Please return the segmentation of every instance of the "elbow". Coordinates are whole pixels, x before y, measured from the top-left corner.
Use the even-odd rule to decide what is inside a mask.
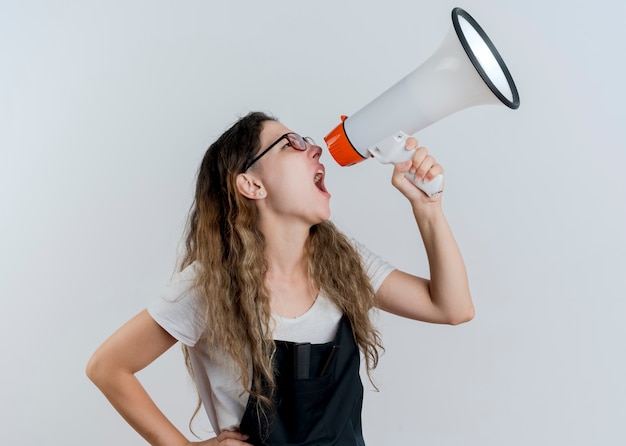
[[[85,372],[87,376],[91,381],[95,383],[97,380],[99,366],[98,361],[95,354],[89,359],[89,360],[86,366],[85,371]]]
[[[460,325],[470,321],[475,318],[474,317],[474,311],[471,311],[464,315],[460,315],[454,318],[450,319],[449,325]]]
[[[107,361],[105,361],[97,351],[96,351],[89,360],[86,366],[85,371],[87,376],[97,387],[101,387],[107,375],[109,375],[106,365]]]
[[[448,322],[449,325],[459,325],[471,321],[475,316],[475,310],[474,305],[470,303],[468,307],[460,311],[456,311],[455,313],[450,315]]]

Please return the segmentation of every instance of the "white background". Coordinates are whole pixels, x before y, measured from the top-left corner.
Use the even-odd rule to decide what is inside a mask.
[[[473,107],[438,122],[417,135],[446,169],[445,209],[467,263],[478,316],[471,323],[456,327],[426,325],[384,316],[379,320],[387,351],[374,375],[380,394],[367,385],[363,427],[369,445],[626,445],[626,367],[624,360],[626,277],[626,147],[624,133],[624,2],[560,0],[356,1],[57,1],[0,1],[0,358],[0,445],[144,445],[83,374],[89,355],[116,328],[156,298],[173,273],[197,166],[207,146],[235,120],[252,109],[275,113],[288,127],[321,141],[342,114],[352,114],[428,58],[448,31],[450,9],[459,5],[472,14],[489,34],[510,68],[520,92],[521,106],[516,112],[500,106]],[[423,249],[405,199],[390,184],[391,168],[372,161],[341,169],[325,154],[334,222],[399,268],[427,276]],[[196,399],[177,346],[139,376],[165,412],[185,432]],[[209,435],[204,414],[195,425],[200,436]]]

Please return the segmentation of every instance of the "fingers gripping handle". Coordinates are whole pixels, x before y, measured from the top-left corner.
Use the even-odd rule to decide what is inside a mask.
[[[419,180],[415,180],[415,173],[406,173],[405,175],[409,180],[430,197],[432,197],[438,194],[443,192],[443,181],[444,177],[443,174],[440,174],[428,182],[426,182]]]
[[[384,164],[394,164],[407,161],[412,159],[414,151],[406,150],[405,145],[409,136],[403,132],[399,131],[377,144],[369,150],[370,154],[380,162]],[[443,182],[444,178],[442,174],[438,175],[433,179],[427,182],[415,179],[415,174],[408,172],[404,176],[429,196],[437,195],[443,191]]]

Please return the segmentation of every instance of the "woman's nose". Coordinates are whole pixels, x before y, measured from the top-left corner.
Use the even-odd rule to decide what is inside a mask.
[[[315,144],[309,144],[309,148],[308,150],[310,153],[310,155],[313,159],[320,158],[322,154],[323,150],[321,147]]]

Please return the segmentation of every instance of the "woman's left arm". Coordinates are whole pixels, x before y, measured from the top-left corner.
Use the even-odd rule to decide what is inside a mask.
[[[423,240],[430,267],[430,280],[415,276],[396,270],[389,274],[376,293],[378,308],[408,318],[429,322],[447,324],[459,324],[471,320],[474,315],[474,308],[470,294],[467,273],[462,256],[441,206],[441,193],[430,198],[405,177],[405,173],[410,171],[415,173],[417,179],[431,180],[436,176],[443,173],[443,169],[423,147],[417,148],[411,161],[396,164],[393,174],[392,183],[410,201],[417,225]],[[407,149],[414,149],[417,145],[417,140],[410,138],[407,142]]]

